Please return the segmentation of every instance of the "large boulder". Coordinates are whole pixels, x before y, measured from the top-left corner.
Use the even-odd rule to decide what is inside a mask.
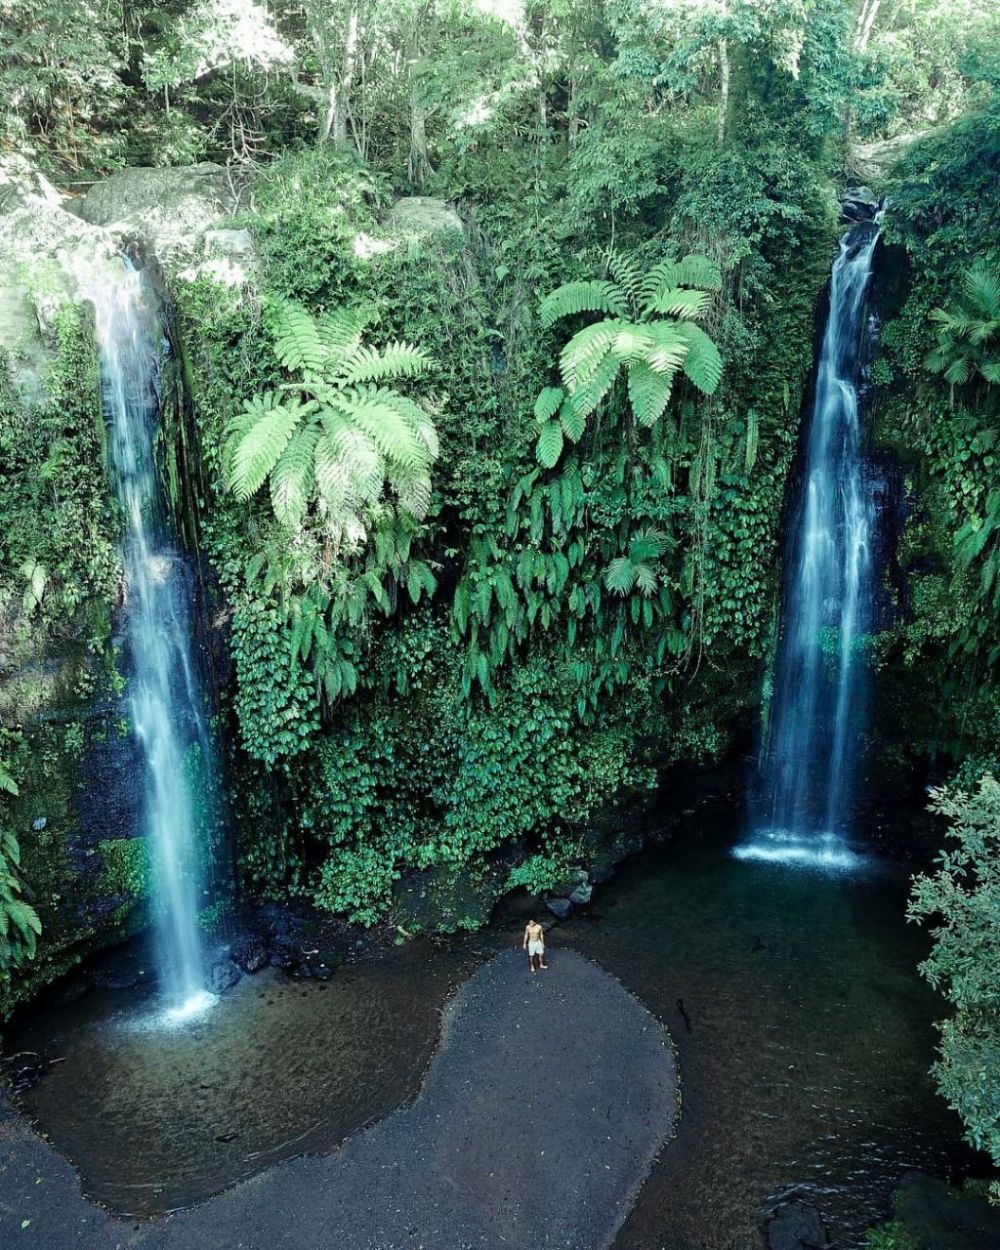
[[[30,405],[42,401],[42,379],[51,355],[49,346],[55,313],[66,301],[83,299],[112,265],[119,265],[117,245],[107,232],[67,212],[67,201],[45,177],[19,160],[0,161],[0,350],[10,357],[14,384],[22,400]]]
[[[455,210],[443,200],[430,197],[417,196],[398,199],[389,211],[387,223],[390,233],[403,237],[417,238],[457,232],[461,234],[463,230],[462,222]]]
[[[217,164],[205,162],[185,167],[133,167],[125,169],[93,185],[84,196],[73,202],[72,208],[84,221],[105,228],[122,240],[138,240],[162,261],[170,261],[201,252],[208,231],[235,211],[238,196],[226,170]]]

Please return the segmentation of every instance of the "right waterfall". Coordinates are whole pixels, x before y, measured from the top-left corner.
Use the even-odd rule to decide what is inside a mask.
[[[864,641],[870,615],[872,505],[866,485],[861,442],[857,380],[867,292],[879,233],[878,220],[859,224],[843,235],[831,276],[829,309],[818,365],[800,488],[786,545],[784,590],[770,709],[751,798],[751,836],[735,851],[739,857],[776,860],[846,868],[858,860],[848,845],[850,802],[857,744],[865,720]]]

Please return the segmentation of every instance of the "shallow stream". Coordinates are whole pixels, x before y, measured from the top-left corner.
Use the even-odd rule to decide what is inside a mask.
[[[959,1122],[936,1097],[926,1072],[933,1058],[933,1019],[942,1006],[915,972],[927,938],[904,920],[906,874],[886,863],[838,876],[731,858],[729,849],[741,832],[733,812],[700,813],[677,839],[637,860],[597,892],[592,909],[550,931],[551,976],[558,976],[558,947],[571,945],[613,972],[667,1023],[678,1044],[683,1091],[682,1120],[617,1241],[620,1250],[746,1250],[760,1246],[762,1216],[786,1195],[803,1195],[819,1207],[839,1250],[861,1246],[863,1228],[886,1215],[893,1185],[908,1167],[950,1176],[987,1166],[961,1144]],[[295,982],[272,970],[245,980],[199,1023],[164,1033],[145,1026],[149,990],[93,991],[69,1006],[46,1008],[16,1022],[6,1044],[60,1060],[20,1104],[80,1170],[86,1193],[119,1211],[148,1215],[192,1203],[287,1156],[333,1149],[350,1133],[413,1096],[435,1046],[439,1010],[449,990],[501,945],[519,940],[523,914],[514,903],[499,909],[496,925],[483,934],[412,943],[377,961],[342,967],[329,983]]]

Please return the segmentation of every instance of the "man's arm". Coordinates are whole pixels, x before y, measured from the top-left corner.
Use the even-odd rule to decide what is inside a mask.
[[[527,949],[529,939],[528,934],[528,926],[526,926],[523,937],[522,949]]]

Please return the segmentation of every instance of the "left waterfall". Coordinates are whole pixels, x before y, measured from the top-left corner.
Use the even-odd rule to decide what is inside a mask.
[[[109,433],[109,467],[113,489],[124,515],[125,633],[129,657],[127,699],[143,762],[143,831],[150,844],[154,925],[163,1004],[169,1019],[180,1020],[195,1015],[210,1004],[197,916],[203,899],[204,853],[199,843],[197,814],[202,800],[191,775],[204,774],[213,759],[200,681],[192,650],[192,577],[178,546],[156,465],[155,442],[161,407],[161,372],[166,346],[160,304],[143,271],[124,258],[120,274],[96,284],[89,293],[94,306],[104,413]]]

